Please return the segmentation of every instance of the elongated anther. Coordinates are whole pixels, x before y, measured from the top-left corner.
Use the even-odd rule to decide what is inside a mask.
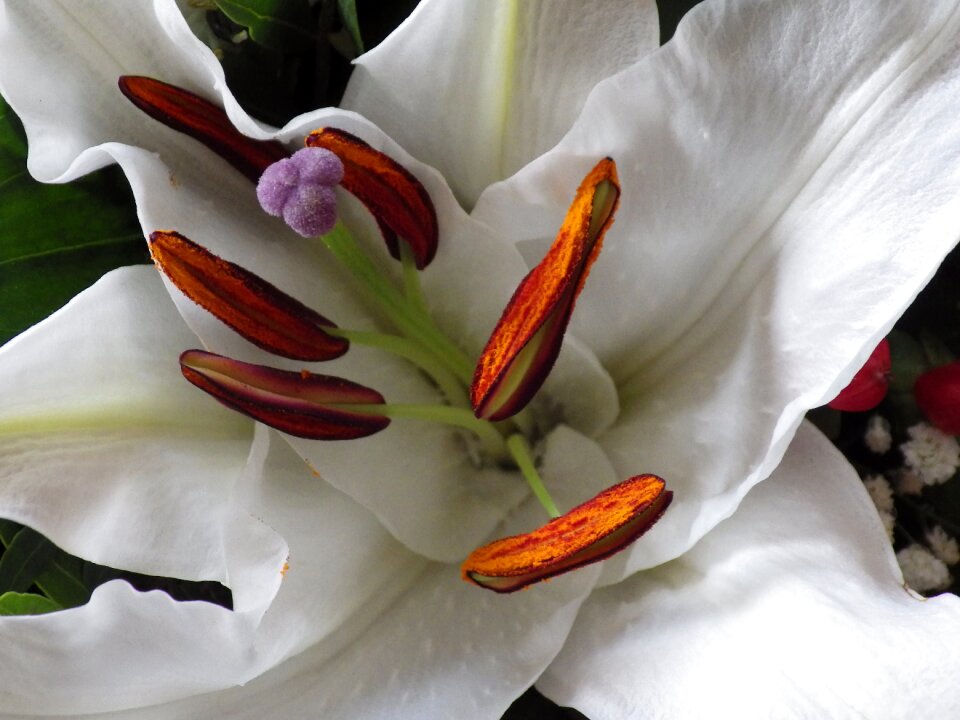
[[[272,141],[260,141],[245,136],[236,129],[223,109],[189,91],[148,77],[138,76],[121,76],[118,82],[121,92],[140,109],[153,118],[171,128],[195,138],[222,157],[255,183],[266,168],[291,154],[279,143]]]
[[[424,269],[434,258],[438,243],[438,222],[433,204],[425,188],[409,171],[385,154],[375,149],[359,138],[340,129],[328,127],[316,130],[308,135],[305,142],[308,147],[318,147],[332,151],[339,157],[345,169],[341,185],[365,205],[377,221],[391,256],[400,260],[399,238],[411,247],[417,269]]]
[[[471,400],[477,417],[494,421],[507,418],[523,409],[543,384],[559,353],[563,337],[578,295],[601,248],[603,235],[612,223],[618,205],[620,190],[614,160],[605,157],[586,176],[579,187],[556,239],[544,258],[521,282],[504,311],[478,361],[471,389]]]
[[[181,372],[191,383],[208,393],[228,407],[283,432],[300,437],[321,440],[345,440],[365,437],[385,429],[391,421],[386,417],[341,409],[337,406],[382,405],[385,398],[373,389],[336,377],[303,372],[293,372],[247,363],[199,350],[188,350],[180,355]]]
[[[155,263],[185,295],[218,318],[250,342],[274,354],[297,360],[312,361],[329,360],[343,355],[349,348],[348,340],[328,334],[324,328],[336,328],[335,324],[256,275],[235,264],[222,259],[180,234],[172,231],[157,231],[150,235],[149,248]]]
[[[605,490],[595,497],[530,533],[500,539],[473,551],[460,567],[463,580],[500,593],[508,593],[608,557],[623,549],[640,537],[660,518],[672,500],[672,492],[666,490],[664,481],[655,475],[646,474],[633,477]]]

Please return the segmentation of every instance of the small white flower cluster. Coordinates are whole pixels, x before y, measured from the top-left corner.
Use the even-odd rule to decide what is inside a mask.
[[[955,538],[949,535],[941,526],[937,525],[926,533],[926,537],[927,543],[935,556],[948,565],[954,565],[960,562],[960,546]]]
[[[906,584],[918,592],[923,593],[946,588],[953,581],[949,570],[944,562],[925,547],[919,544],[913,544],[897,552],[896,556],[903,573]]]
[[[893,542],[893,532],[895,524],[895,512],[893,496],[893,491],[888,481],[882,475],[870,475],[863,479],[864,484],[880,516],[889,540]]]
[[[912,495],[916,496],[920,495],[925,485],[919,474],[908,468],[900,468],[895,474],[896,491],[898,495]]]
[[[868,421],[864,437],[865,445],[874,453],[882,455],[889,451],[892,445],[892,441],[891,426],[890,422],[878,414],[873,414]]]
[[[920,423],[908,428],[909,440],[900,446],[908,469],[913,470],[923,483],[927,485],[941,484],[949,479],[955,474],[960,463],[960,445],[955,438],[926,423]]]
[[[903,467],[880,474],[865,475],[863,482],[877,510],[889,540],[893,543],[897,517],[894,496],[920,496],[925,487],[944,483],[952,478],[960,467],[960,443],[957,438],[925,422],[921,422],[906,429],[909,439],[899,446],[904,462]],[[960,565],[960,543],[940,526],[936,524],[920,538],[897,552],[896,557],[907,585],[917,592],[927,594],[947,589],[953,582],[950,566]],[[893,448],[893,436],[890,421],[878,414],[873,414],[867,422],[863,437],[864,444],[873,454],[884,455]]]

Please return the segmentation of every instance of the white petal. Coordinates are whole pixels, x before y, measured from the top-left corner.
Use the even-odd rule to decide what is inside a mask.
[[[234,497],[223,500],[224,512],[208,519],[212,529],[221,532],[226,550],[226,580],[233,591],[234,611],[201,602],[179,603],[159,592],[140,594],[118,581],[100,587],[86,606],[45,616],[0,619],[0,661],[6,670],[0,679],[0,702],[5,711],[41,715],[131,710],[120,717],[142,717],[135,709],[233,687],[248,681],[310,646],[329,657],[342,647],[337,634],[345,626],[365,628],[428,564],[395,542],[370,513],[316,477],[281,439],[261,427]]]
[[[378,617],[359,617],[351,627],[353,632],[333,638],[328,646],[320,645],[284,663],[271,672],[240,687],[135,711],[90,716],[88,720],[193,720],[199,717],[228,720],[258,720],[267,716],[279,720],[300,720],[305,717],[370,717],[400,720],[409,718],[483,720],[499,717],[516,697],[534,682],[562,645],[591,582],[590,573],[559,579],[534,592],[502,597],[462,583],[455,567],[436,564],[408,579],[413,585]]]
[[[423,567],[394,567],[390,584],[384,586],[383,596],[358,612],[335,635],[243,687],[157,708],[152,712],[122,717],[132,720],[184,720],[200,717],[246,720],[265,717],[295,720],[308,716],[353,717],[486,720],[500,716],[517,696],[537,679],[561,647],[580,606],[598,576],[597,568],[586,568],[514,595],[500,596],[462,582],[456,566],[431,563]],[[560,474],[556,501],[564,506],[578,502],[608,481],[610,471],[596,445],[563,429],[551,443],[545,464]],[[506,534],[524,531],[545,520],[542,509],[529,499],[500,530]],[[385,560],[380,567],[391,568],[391,561]]]
[[[460,2],[422,2],[410,17],[379,46],[358,59],[342,104],[371,119],[421,160],[441,170],[465,207],[470,207],[488,184],[507,177],[555,144],[567,132],[593,86],[659,46],[659,28],[656,4],[651,0],[626,3],[619,0],[595,1],[585,5],[575,0]]]
[[[28,162],[31,173],[41,181],[64,181],[111,161],[107,155],[95,155],[68,174],[69,165],[86,149],[112,140],[143,146],[145,119],[120,93],[116,83],[121,75],[147,75],[209,97],[218,97],[235,125],[248,135],[260,138],[272,137],[272,130],[247,115],[227,89],[222,68],[212,51],[193,34],[174,0],[134,0],[78,3],[67,0],[48,0],[40,3],[8,4],[0,8],[0,90],[25,125],[30,147]],[[166,137],[164,128],[156,136]]]
[[[236,508],[249,507],[262,523],[257,539],[243,536],[239,523],[230,529],[234,559],[248,574],[232,577],[235,598],[245,598],[266,584],[256,602],[246,602],[233,613],[202,603],[173,603],[160,594],[139,595],[120,582],[102,587],[87,607],[38,618],[0,619],[0,656],[9,683],[0,687],[5,712],[38,714],[92,712],[171,700],[158,706],[132,709],[108,717],[127,720],[215,718],[302,718],[308,716],[410,718],[495,718],[542,673],[561,647],[580,606],[599,574],[589,567],[513,596],[498,596],[462,582],[456,567],[426,562],[393,541],[371,514],[309,473],[302,461],[271,433],[260,428],[236,502]],[[561,482],[555,499],[563,506],[572,505],[610,482],[611,471],[595,443],[561,428],[549,442],[544,463]],[[544,520],[544,511],[529,498],[499,530],[507,534],[527,530]],[[285,546],[273,544],[269,553],[257,547],[276,537],[269,526],[289,541],[289,570],[265,616],[262,609],[276,589]],[[277,668],[251,681],[252,676],[277,663]]]
[[[949,594],[925,601],[906,592],[885,532],[864,487],[842,456],[811,426],[803,426],[775,475],[748,495],[738,511],[680,559],[600,591],[586,603],[565,648],[537,686],[560,704],[574,706],[593,720],[636,718],[855,718],[956,717],[960,711],[960,698],[956,691],[956,669],[960,664],[960,599]]]
[[[294,720],[308,716],[436,719],[457,718],[484,720],[498,717],[534,681],[562,645],[590,583],[590,573],[559,579],[536,591],[503,597],[464,584],[453,566],[436,565],[413,579],[415,584],[380,617],[347,643],[339,654],[328,660],[321,651],[309,651],[244,687],[228,693],[179,704],[142,718],[176,718],[217,717],[243,720],[267,717]]]
[[[204,602],[178,603],[162,592],[139,593],[123,581],[113,581],[97,589],[88,604],[74,609],[33,617],[6,617],[0,620],[0,657],[5,671],[0,682],[0,697],[6,718],[26,716],[73,715],[122,709],[143,704],[158,703],[235,683],[244,673],[241,661],[251,634],[251,618]]]
[[[211,402],[184,382],[177,365],[178,354],[198,342],[181,320],[152,267],[137,267],[112,272],[51,317],[3,346],[0,356],[0,516],[30,525],[70,552],[113,567],[187,579],[224,580],[224,543],[218,527],[225,505],[245,461],[251,437],[252,424]]]
[[[646,557],[632,556],[627,570],[651,566],[677,555],[734,509],[745,491],[775,467],[804,411],[828,401],[843,387],[957,240],[960,206],[960,46],[960,11],[953,0],[916,6],[888,0],[861,5],[831,2],[767,3],[745,1],[701,5],[688,15],[672,43],[597,88],[573,130],[554,151],[481,199],[475,214],[538,253],[553,235],[582,175],[602,155],[617,159],[623,188],[620,210],[573,316],[572,331],[593,349],[621,388],[622,417],[604,443],[621,473],[652,469],[675,486],[677,501],[646,543]]]
[[[585,568],[510,596],[497,595],[462,582],[455,566],[432,563],[418,571],[385,559],[380,567],[393,569],[393,577],[382,593],[397,597],[378,617],[357,615],[336,636],[241,689],[177,707],[178,714],[157,715],[166,718],[209,716],[208,709],[217,708],[223,716],[240,720],[264,716],[298,719],[310,713],[329,717],[424,718],[458,718],[483,720],[500,716],[514,699],[538,677],[562,645],[581,604],[598,576],[597,567]],[[553,479],[549,489],[562,509],[578,504],[616,480],[598,445],[566,428],[558,428],[548,441],[544,454],[544,474]],[[497,537],[526,531],[546,521],[543,509],[530,497],[497,530]]]

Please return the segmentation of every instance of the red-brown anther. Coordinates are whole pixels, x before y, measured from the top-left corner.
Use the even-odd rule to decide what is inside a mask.
[[[365,437],[385,429],[391,421],[386,417],[357,411],[355,405],[383,405],[384,399],[376,390],[336,377],[313,374],[306,371],[292,372],[242,362],[200,350],[189,350],[180,355],[181,370],[186,379],[230,408],[286,433],[300,437],[319,440],[345,440]]]
[[[339,157],[345,169],[341,185],[362,202],[376,219],[391,255],[397,259],[401,258],[398,237],[410,246],[418,269],[424,269],[434,258],[438,243],[438,222],[433,204],[425,188],[411,173],[388,156],[351,134],[336,128],[324,128],[313,131],[306,139],[306,146],[324,148],[333,152]]]
[[[672,492],[665,490],[665,481],[654,475],[645,474],[636,476],[607,489],[595,497],[533,532],[501,539],[473,551],[461,566],[461,574],[464,580],[499,593],[513,592],[534,583],[609,557],[632,543],[657,522],[672,500]]]
[[[155,263],[186,296],[211,313],[246,339],[271,353],[296,360],[315,361],[329,360],[343,355],[350,345],[345,339],[328,334],[324,329],[337,327],[333,323],[261,278],[235,264],[222,259],[178,233],[170,231],[158,231],[151,234],[149,247]]]
[[[507,418],[523,409],[543,384],[559,353],[563,337],[578,295],[601,248],[603,235],[612,223],[619,199],[620,190],[614,160],[606,158],[599,162],[583,180],[555,241],[544,258],[522,281],[509,302],[480,357],[474,375],[471,391],[471,401],[477,417],[494,421]]]
[[[291,154],[281,144],[273,141],[260,141],[245,136],[234,127],[223,109],[186,90],[148,77],[136,76],[122,76],[118,82],[121,92],[140,109],[156,120],[176,130],[197,139],[219,155],[255,183],[266,168]]]

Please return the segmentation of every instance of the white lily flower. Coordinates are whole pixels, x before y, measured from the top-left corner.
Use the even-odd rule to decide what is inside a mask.
[[[0,515],[25,521],[81,557],[144,572],[224,581],[234,591],[235,611],[134,592],[121,582],[100,587],[87,606],[43,617],[2,619],[0,706],[9,718],[83,714],[127,718],[252,717],[496,717],[532,682],[595,718],[789,715],[855,716],[921,706],[950,717],[960,615],[955,597],[920,602],[907,594],[868,496],[846,464],[815,431],[803,429],[781,467],[726,523],[749,489],[776,469],[807,410],[842,389],[956,241],[960,196],[958,8],[952,1],[914,8],[889,0],[855,8],[836,1],[768,3],[745,0],[704,5],[692,13],[670,45],[605,80],[587,71],[569,103],[582,110],[561,143],[506,180],[481,191],[544,151],[558,129],[500,145],[502,164],[478,165],[480,182],[449,157],[476,157],[478,148],[459,131],[401,144],[445,167],[464,202],[478,201],[468,217],[440,175],[358,114],[329,108],[295,119],[275,136],[293,145],[321,124],[347,129],[394,158],[421,180],[437,208],[441,241],[435,262],[422,274],[425,295],[441,328],[476,353],[532,258],[539,259],[582,175],[600,156],[613,155],[621,169],[622,203],[545,391],[557,413],[540,468],[556,500],[567,507],[632,473],[649,470],[668,478],[678,499],[642,542],[607,563],[599,589],[596,565],[516,596],[497,597],[459,582],[453,562],[491,534],[530,529],[536,510],[514,471],[474,467],[455,435],[443,428],[399,423],[367,439],[329,445],[285,437],[259,427],[250,447],[247,425],[170,376],[175,356],[191,341],[151,269],[117,271],[0,353],[0,388],[16,401],[0,414]],[[132,3],[0,5],[0,88],[26,124],[35,176],[60,183],[116,160],[131,180],[144,229],[174,228],[351,328],[370,319],[350,284],[319,251],[258,210],[250,183],[195,142],[144,119],[115,89],[120,74],[150,75],[219,101],[243,133],[273,137],[238,108],[211,53],[192,37],[172,0]],[[391,107],[403,132],[417,134],[417,113],[437,102],[429,73],[408,76],[387,45],[368,65],[348,97],[373,115],[376,87],[404,87],[408,99]],[[429,402],[436,391],[405,365],[366,348],[322,367],[381,390],[393,401]],[[192,332],[212,349],[255,362],[266,357],[174,291],[174,301]],[[70,374],[103,382],[134,422],[105,447],[99,435],[106,407],[89,383],[57,395],[48,390],[76,345]],[[428,1],[399,32],[413,66],[432,68],[443,45],[410,40],[458,7]],[[75,507],[63,468],[77,455],[88,463],[87,485],[106,469],[104,494]],[[149,449],[141,476],[130,461],[117,469],[111,449],[129,450],[131,437]],[[555,55],[517,52],[534,65],[510,76],[537,83]],[[344,218],[378,250],[373,223],[349,206]],[[482,38],[462,23],[446,42],[467,52]],[[548,127],[550,107],[529,103],[524,126]],[[477,118],[481,144],[509,125]],[[458,107],[457,82],[447,82],[443,102]],[[211,447],[186,420],[221,439]],[[83,429],[52,422],[61,412]]]

